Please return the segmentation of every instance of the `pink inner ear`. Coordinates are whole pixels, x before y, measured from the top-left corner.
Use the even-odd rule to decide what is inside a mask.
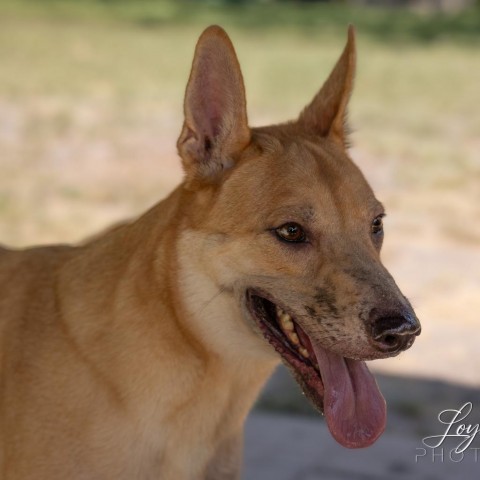
[[[242,150],[250,142],[250,132],[247,121],[245,95],[243,81],[239,65],[232,45],[227,35],[220,27],[211,26],[202,34],[197,44],[192,69],[187,87],[184,106],[185,118],[184,127],[177,143],[187,175],[194,179],[212,177],[215,173],[224,169],[226,164]]]
[[[220,114],[217,114],[218,110],[215,110],[215,106],[211,105],[211,111],[209,116],[210,118],[209,125],[210,123],[211,129],[210,137],[212,140],[215,138],[219,135],[221,128],[221,119]]]
[[[226,99],[227,94],[224,86],[227,80],[222,78],[214,69],[219,67],[207,59],[199,70],[196,81],[193,86],[192,97],[193,102],[191,106],[193,119],[196,125],[202,135],[207,135],[212,142],[218,135],[222,128],[222,123],[225,122],[226,108],[227,104]]]

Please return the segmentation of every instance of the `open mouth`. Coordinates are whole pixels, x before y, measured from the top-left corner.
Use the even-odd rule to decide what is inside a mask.
[[[275,349],[289,369],[311,403],[321,412],[325,414],[328,427],[334,438],[342,445],[351,448],[359,448],[371,445],[384,431],[386,420],[385,400],[379,390],[375,380],[363,361],[349,359],[327,350],[317,342],[312,340],[292,315],[277,304],[271,297],[253,290],[247,290],[247,306],[258,327],[267,341]]]
[[[292,317],[277,305],[264,298],[249,292],[249,306],[255,320],[263,335],[282,358],[309,399],[319,411],[323,413],[323,397],[324,389],[318,363],[309,338]]]

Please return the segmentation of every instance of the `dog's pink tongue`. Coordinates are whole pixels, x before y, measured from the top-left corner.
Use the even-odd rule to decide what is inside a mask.
[[[364,362],[351,360],[327,351],[320,346],[312,345],[317,358],[324,387],[324,411],[329,429],[335,439],[344,446],[350,448],[359,448],[371,445],[384,431],[386,422],[386,407],[384,398],[379,390],[375,380]]]

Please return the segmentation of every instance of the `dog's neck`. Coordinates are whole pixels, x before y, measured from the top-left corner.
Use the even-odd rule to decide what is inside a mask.
[[[202,269],[203,255],[192,246],[203,245],[199,234],[180,225],[178,219],[187,217],[184,195],[188,195],[181,186],[167,198],[134,222],[117,227],[106,235],[76,250],[62,268],[58,284],[61,302],[58,306],[62,329],[86,364],[104,386],[111,399],[137,411],[139,416],[164,424],[167,417],[180,405],[194,409],[199,402],[218,402],[219,411],[228,411],[235,425],[240,426],[264,383],[278,362],[276,358],[243,320],[237,300],[232,292],[223,292]],[[135,328],[126,328],[134,322]],[[231,341],[225,344],[225,337]]]

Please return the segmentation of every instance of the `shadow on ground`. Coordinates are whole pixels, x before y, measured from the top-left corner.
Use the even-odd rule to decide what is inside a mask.
[[[472,434],[480,419],[480,390],[434,380],[376,374],[378,382],[387,402],[388,410],[387,430],[374,445],[365,449],[349,450],[337,444],[330,435],[322,417],[311,408],[285,369],[280,368],[267,385],[254,411],[248,420],[246,431],[244,480],[398,480],[412,478],[418,480],[477,479],[480,468],[480,436],[473,435],[472,443],[461,453],[454,452],[463,439],[459,437],[447,438],[441,445],[434,449],[426,447],[422,441],[425,437],[444,434],[447,426],[439,422],[438,416],[441,411],[447,409],[460,409],[466,402],[472,402],[473,410],[451,429],[452,434],[460,423],[473,426]]]
[[[444,381],[404,376],[387,375],[375,373],[375,377],[387,402],[388,414],[387,432],[396,433],[404,433],[420,437],[432,434],[433,430],[439,430],[438,413],[445,409],[458,409],[467,402],[472,402],[473,408],[471,415],[471,424],[474,419],[480,420],[480,390],[471,387],[452,384]],[[318,417],[319,415],[305,398],[296,383],[284,367],[280,367],[270,379],[256,405],[256,410],[260,412],[272,412],[293,415],[298,415]],[[479,410],[475,414],[475,407]]]

